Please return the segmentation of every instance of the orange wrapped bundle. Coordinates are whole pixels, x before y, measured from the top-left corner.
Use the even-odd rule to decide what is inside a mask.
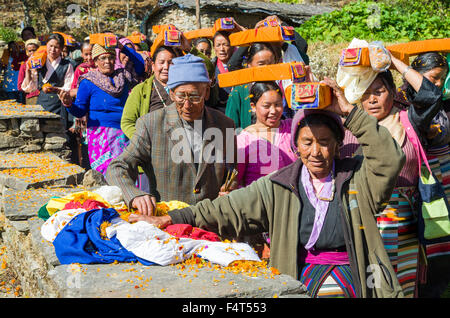
[[[62,35],[65,41],[65,45],[68,46],[75,46],[77,42],[73,36],[60,32],[55,31],[54,33],[56,33]]]
[[[47,53],[46,46],[40,46],[33,54],[27,62],[30,69],[38,69],[44,66],[46,61]]]
[[[171,24],[166,24],[164,25],[156,25],[152,26],[152,32],[156,34],[160,34],[163,31],[169,29],[177,29],[175,25]]]
[[[189,31],[183,32],[183,35],[187,38],[185,39],[191,40],[197,38],[213,38],[215,33],[219,31],[224,31],[233,32],[235,29],[234,19],[231,17],[227,17],[225,18],[220,18],[216,20],[213,27],[211,28],[206,28]]]
[[[371,66],[368,47],[363,47],[361,48],[351,48],[343,49],[342,51],[340,60],[339,65],[342,66],[348,67],[349,66]]]
[[[418,55],[422,53],[435,51],[436,52],[450,52],[450,38],[446,38],[442,39],[433,39],[421,41],[414,41],[406,43],[397,44],[385,47],[392,53],[392,55],[401,60],[406,64],[409,65],[409,60],[410,56]]]
[[[280,25],[278,20],[277,17],[273,16],[270,16],[263,20],[263,25],[267,27],[275,27]]]
[[[326,85],[319,82],[304,82],[302,83],[295,83],[285,89],[285,94],[289,107],[296,110],[301,109],[322,109],[327,107],[331,105],[332,101],[332,92],[330,87]]]
[[[90,44],[97,44],[107,49],[109,48],[113,48],[117,47],[118,40],[117,36],[111,33],[95,33],[97,34],[92,34],[89,36]]]
[[[182,32],[178,30],[165,30],[163,34],[164,34],[164,45],[167,46],[181,46],[181,38]]]
[[[220,74],[218,76],[218,82],[220,87],[229,87],[260,81],[270,81],[291,79],[294,82],[300,82],[304,81],[306,76],[305,65],[303,62],[292,62],[290,63],[283,63],[253,67]]]
[[[203,28],[205,29],[200,29],[183,32],[183,35],[187,38],[185,39],[190,40],[198,38],[213,38],[215,32],[213,32],[213,28]]]
[[[49,35],[47,33],[46,35],[42,35],[38,36],[38,40],[43,44],[45,44],[48,40]]]
[[[216,20],[213,28],[215,33],[219,31],[233,31],[235,27],[234,23],[234,19],[231,17],[227,17],[225,18],[221,18]]]
[[[292,27],[276,26],[278,27],[263,27],[255,29],[251,29],[234,33],[230,35],[230,46],[248,46],[256,42],[276,42],[291,41],[295,39],[294,32],[294,28]]]
[[[181,47],[181,42],[182,32],[177,29],[174,25],[170,24],[166,25],[156,25],[152,27],[152,31],[158,35],[154,41],[150,51],[152,56],[157,49],[162,46],[166,46]]]
[[[131,35],[127,37],[132,43],[138,44],[142,43],[146,40],[146,36],[143,34],[139,32],[135,31],[134,33],[133,31]]]

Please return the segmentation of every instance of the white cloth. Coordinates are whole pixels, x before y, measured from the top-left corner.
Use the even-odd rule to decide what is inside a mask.
[[[338,70],[336,76],[336,81],[339,86],[344,89],[345,96],[349,103],[353,104],[359,102],[362,96],[367,89],[372,83],[375,79],[378,73],[374,71],[371,67],[363,66],[359,66],[343,67],[339,65]],[[354,48],[367,47],[369,46],[368,42],[364,40],[361,40],[354,38],[347,48]]]
[[[296,62],[303,62],[304,64],[304,61],[296,46],[295,46],[292,44],[288,43],[286,51],[283,51],[282,54],[282,61],[283,63]]]
[[[181,262],[189,258],[195,253],[213,263],[225,266],[236,260],[245,260],[260,261],[259,257],[251,247],[245,243],[235,243],[213,242],[202,240],[197,240],[186,238],[177,238],[169,234],[146,222],[141,221],[131,224],[119,218],[111,220],[112,225],[106,228],[106,234],[110,238],[115,235],[125,249],[133,253],[137,256],[148,261],[164,266]]]
[[[104,185],[99,188],[92,191],[92,192],[97,194],[99,195],[112,206],[120,205],[124,203],[123,194],[120,188],[116,186],[112,186]]]
[[[50,218],[45,221],[41,228],[41,235],[48,241],[53,242],[59,232],[76,216],[87,211],[84,209],[80,208],[76,209],[61,210],[51,215]],[[112,206],[119,206],[124,204],[122,193],[119,187],[115,186],[102,186],[98,189],[91,191],[99,195],[107,202]]]
[[[29,93],[34,91],[38,89],[38,75],[36,70],[32,70],[31,73],[32,74],[31,79],[25,77],[22,83],[21,88],[24,92]],[[52,62],[51,63],[47,57],[46,62],[47,71],[43,79],[43,84],[47,83],[55,70],[59,65],[61,61],[61,57],[59,57]],[[68,68],[64,77],[64,84],[61,88],[62,90],[69,91],[74,77],[74,71],[73,67],[69,62]]]
[[[48,241],[53,242],[56,237],[61,230],[76,216],[87,211],[81,208],[79,209],[74,209],[62,210],[55,213],[47,219],[41,227],[41,235]]]

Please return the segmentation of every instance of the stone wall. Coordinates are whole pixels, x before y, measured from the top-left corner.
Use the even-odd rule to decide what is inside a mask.
[[[306,3],[297,4],[279,3],[266,1],[212,0],[200,2],[200,14],[201,28],[207,28],[212,27],[217,18],[232,17],[241,25],[247,28],[253,28],[259,20],[260,21],[270,15],[277,15],[282,20],[296,28],[315,15],[330,12],[336,9],[336,7],[327,5]],[[142,31],[147,34],[150,38],[155,38],[151,30],[153,25],[168,24],[173,24],[183,31],[197,29],[196,20],[195,0],[174,0],[155,8],[143,19],[144,23]]]
[[[79,170],[61,169],[61,166],[71,167],[60,159],[50,154],[27,153],[29,154],[11,154],[0,157],[0,234],[7,251],[8,265],[20,282],[23,297],[65,298],[74,297],[105,297],[182,298],[189,302],[188,298],[261,298],[284,297],[307,298],[305,287],[297,280],[287,275],[274,275],[270,278],[268,273],[272,273],[270,268],[261,268],[261,273],[235,273],[206,266],[189,269],[175,266],[145,266],[139,263],[83,264],[61,264],[52,243],[43,238],[40,230],[45,221],[38,217],[38,211],[53,197],[62,197],[74,192],[95,190],[99,185],[83,179],[81,186]],[[47,181],[26,184],[25,180],[10,183],[11,174],[18,180],[28,173],[29,169],[33,169],[33,178]],[[57,171],[61,174],[50,179],[46,171]],[[88,183],[93,187],[86,187]]]
[[[38,105],[25,105],[12,101],[0,101],[0,154],[24,153],[37,152],[52,152],[66,159],[70,152],[64,145],[66,141],[63,126],[58,115],[44,111],[42,107]]]
[[[147,22],[147,35],[153,40],[155,36],[152,31],[152,25],[174,24],[178,28],[183,31],[193,30],[196,29],[196,15],[194,10],[184,10],[174,6],[173,7],[160,12],[151,17]],[[243,18],[243,15],[235,14],[226,15],[221,12],[213,12],[203,13],[200,15],[201,27],[206,28],[212,27],[217,19],[225,17],[232,17],[243,26],[249,28],[253,28],[256,23],[266,17],[266,15],[248,15]]]
[[[176,266],[145,266],[139,263],[83,264],[61,264],[56,255],[54,246],[43,238],[40,230],[44,221],[37,217],[37,212],[52,196],[62,196],[75,192],[93,190],[82,186],[29,189],[21,191],[3,188],[3,193],[0,184],[0,192],[1,196],[0,215],[4,216],[4,224],[0,232],[7,249],[8,262],[20,281],[24,297],[65,298],[81,297],[148,298],[181,298],[189,302],[188,298],[308,298],[305,287],[298,281],[287,275],[266,276],[269,269],[261,269],[261,274],[227,272],[206,266],[189,269],[180,268]]]

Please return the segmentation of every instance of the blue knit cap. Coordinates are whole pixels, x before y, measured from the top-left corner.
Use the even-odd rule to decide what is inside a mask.
[[[191,54],[186,54],[186,55],[172,59],[172,64],[169,68],[168,76],[168,80],[167,84],[168,88],[172,90],[178,86],[183,84],[190,83],[199,82],[210,83],[208,72],[204,62],[202,58],[195,56]]]

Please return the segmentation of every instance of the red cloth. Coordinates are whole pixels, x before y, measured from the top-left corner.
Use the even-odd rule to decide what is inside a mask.
[[[88,211],[96,209],[104,208],[108,208],[107,207],[104,203],[90,199],[87,199],[82,205],[80,202],[76,201],[71,201],[66,204],[63,209],[65,210],[69,209],[73,209],[82,208]]]
[[[175,225],[170,225],[165,228],[166,232],[176,237],[181,238],[189,238],[197,240],[220,241],[219,237],[216,233],[207,231],[196,227],[192,227],[191,225],[187,224],[173,224]]]
[[[22,91],[21,86],[25,77],[26,67],[26,60],[25,62],[21,64],[18,75],[18,79],[17,84],[18,82],[18,90],[21,91]],[[39,95],[40,91],[38,90],[36,90],[32,92],[27,94],[26,97],[27,98],[31,98]]]
[[[219,70],[220,74],[227,73],[228,71],[227,65],[222,63],[218,58],[217,61],[217,66]]]
[[[77,88],[79,83],[78,82],[80,76],[87,73],[88,72],[94,67],[86,63],[82,63],[75,69],[73,81],[71,87],[71,89],[75,89]]]

